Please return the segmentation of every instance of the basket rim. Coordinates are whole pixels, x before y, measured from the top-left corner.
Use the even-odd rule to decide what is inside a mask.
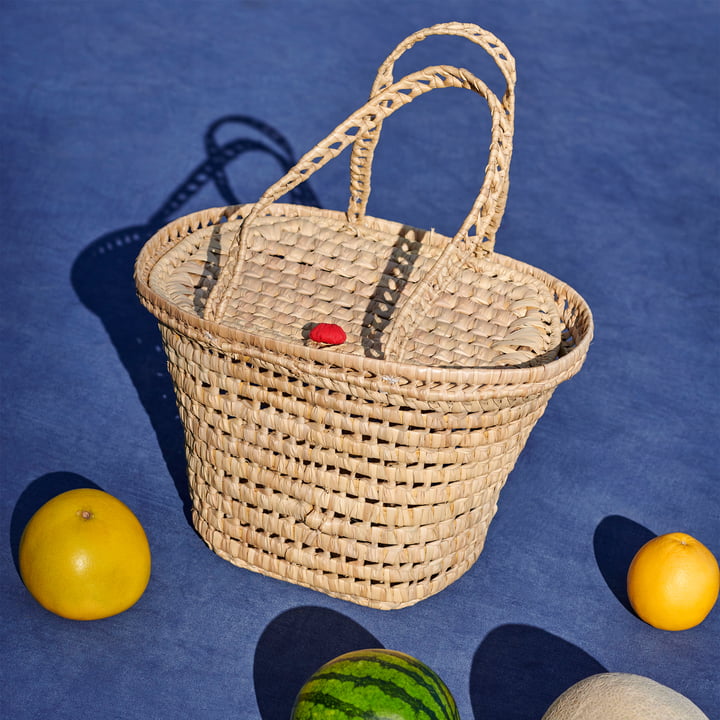
[[[211,208],[186,214],[160,228],[147,240],[137,257],[134,268],[134,278],[138,296],[142,304],[163,324],[178,332],[226,353],[239,352],[231,346],[242,343],[242,355],[250,355],[253,348],[261,354],[268,353],[315,365],[319,374],[332,377],[339,372],[346,376],[348,372],[375,376],[379,390],[391,393],[403,392],[397,380],[401,378],[432,384],[448,384],[467,387],[520,386],[526,388],[516,394],[527,394],[529,386],[539,392],[574,375],[582,365],[594,333],[592,313],[586,301],[570,286],[543,270],[492,250],[492,258],[502,265],[524,271],[543,282],[559,300],[573,306],[585,319],[586,331],[567,352],[543,364],[527,367],[483,367],[433,366],[339,352],[331,349],[271,338],[218,323],[183,310],[151,288],[149,283],[150,275],[157,262],[194,232],[227,221],[242,219],[252,209],[253,203]],[[310,215],[347,221],[346,212],[282,203],[274,203],[266,210],[269,216],[287,216]],[[361,226],[392,232],[409,225],[366,215]]]

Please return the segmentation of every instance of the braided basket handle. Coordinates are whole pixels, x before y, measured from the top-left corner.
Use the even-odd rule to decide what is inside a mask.
[[[508,124],[512,132],[514,115],[516,72],[514,59],[504,44],[493,34],[477,25],[468,23],[451,22],[438,24],[418,31],[403,40],[388,56],[379,68],[370,95],[371,99],[393,83],[393,72],[395,64],[401,56],[419,42],[431,36],[456,36],[467,39],[483,48],[493,59],[503,75],[506,85],[502,101],[502,105],[508,119]],[[350,200],[347,213],[351,224],[361,224],[366,212],[371,186],[372,161],[382,127],[382,120],[372,127],[370,131],[353,144],[350,162]],[[504,212],[508,188],[500,196],[494,219],[490,224],[487,234],[488,240],[493,241]]]
[[[484,97],[488,104],[492,120],[489,158],[484,181],[469,213],[451,242],[447,245],[428,272],[415,286],[413,290],[396,309],[386,341],[385,354],[388,359],[401,360],[406,342],[414,327],[420,312],[432,302],[462,265],[466,257],[476,252],[478,247],[493,229],[498,207],[505,202],[503,196],[507,192],[512,140],[512,116],[489,88],[468,70],[443,65],[430,67],[408,75],[379,92],[301,158],[284,176],[265,191],[246,216],[230,249],[228,259],[209,295],[205,309],[205,318],[220,323],[228,305],[232,289],[238,287],[249,246],[248,237],[255,221],[267,211],[270,205],[310,177],[316,171],[360,138],[365,138],[391,114],[417,97],[435,89],[451,87],[470,89]],[[361,227],[350,221],[352,231],[360,232]]]

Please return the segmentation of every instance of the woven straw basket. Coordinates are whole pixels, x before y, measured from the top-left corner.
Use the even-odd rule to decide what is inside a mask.
[[[592,314],[583,299],[567,285],[538,269],[493,252],[493,243],[506,203],[513,125],[515,71],[512,56],[497,38],[473,24],[448,23],[421,30],[403,41],[380,67],[369,101],[309,152],[256,203],[197,212],[169,224],[150,238],[137,259],[135,277],[141,301],[158,319],[184,429],[195,528],[215,553],[237,565],[370,607],[389,609],[411,605],[445,588],[472,566],[482,549],[500,490],[556,386],[580,370],[592,336]],[[469,214],[453,238],[366,215],[372,158],[384,118],[426,91],[451,87],[471,89],[486,100],[492,119],[490,153],[484,181]],[[393,81],[393,64],[404,51],[429,35],[465,37],[491,54],[507,81],[502,100],[468,70],[436,65]],[[341,212],[275,202],[351,144],[350,208]],[[346,343],[328,347],[307,339],[308,328],[330,319],[347,331]]]

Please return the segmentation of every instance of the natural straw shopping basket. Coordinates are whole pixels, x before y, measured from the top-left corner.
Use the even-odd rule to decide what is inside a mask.
[[[494,252],[493,243],[506,203],[513,128],[515,68],[512,56],[496,37],[473,24],[448,23],[421,30],[403,41],[380,67],[369,101],[311,150],[255,203],[194,213],[168,224],[148,241],[137,259],[135,275],[140,300],[158,319],[184,429],[195,528],[215,553],[237,565],[367,606],[388,609],[410,605],[444,588],[470,568],[481,552],[501,488],[556,386],[580,370],[592,336],[592,314],[583,299],[567,285],[538,269]],[[373,155],[384,118],[426,92],[450,87],[471,89],[486,100],[492,118],[490,154],[482,187],[467,218],[453,238],[365,215]],[[501,100],[467,69],[437,65],[393,81],[393,65],[404,51],[430,35],[456,35],[474,42],[492,55],[507,84]],[[276,202],[351,144],[350,206],[345,213]],[[346,343],[331,347],[308,340],[307,328],[330,318],[347,332]]]

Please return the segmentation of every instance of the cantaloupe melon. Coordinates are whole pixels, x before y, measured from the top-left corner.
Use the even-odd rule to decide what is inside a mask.
[[[586,678],[572,686],[556,699],[544,714],[542,720],[709,720],[707,716],[689,699],[672,689],[644,676],[625,673],[601,673]]]

